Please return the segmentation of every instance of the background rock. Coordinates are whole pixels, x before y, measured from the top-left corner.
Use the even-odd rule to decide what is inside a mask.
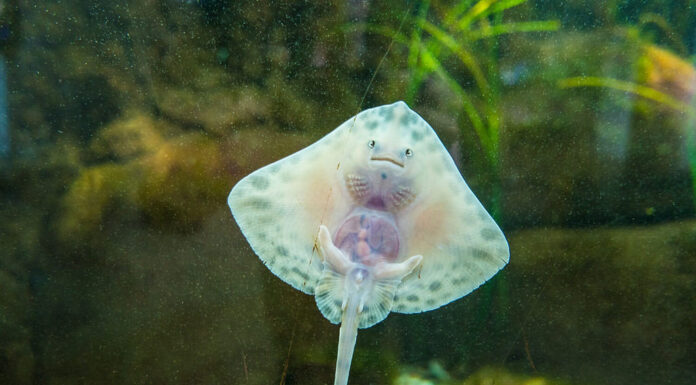
[[[0,384],[136,383],[189,384],[246,383],[325,384],[333,377],[338,328],[322,318],[312,298],[293,289],[270,273],[253,253],[231,218],[224,202],[232,184],[252,171],[307,146],[363,108],[402,99],[411,75],[406,44],[364,30],[365,23],[398,29],[408,12],[403,3],[381,1],[317,2],[199,1],[94,2],[71,0],[9,3],[0,12],[0,47],[7,69],[11,150],[0,162]],[[564,20],[564,30],[550,35],[502,36],[493,56],[481,61],[500,69],[502,131],[500,176],[491,172],[459,101],[442,81],[428,80],[412,105],[437,131],[473,189],[488,207],[496,206],[493,184],[501,180],[501,222],[512,246],[511,264],[491,281],[468,296],[436,311],[413,315],[391,314],[385,322],[360,332],[350,378],[357,383],[388,383],[408,365],[443,369],[436,372],[476,383],[493,382],[536,384],[545,381],[619,385],[641,383],[693,384],[694,380],[695,255],[694,192],[684,149],[684,115],[659,104],[605,88],[559,88],[559,80],[575,76],[612,77],[653,87],[687,104],[693,96],[694,66],[683,58],[693,51],[694,37],[684,35],[683,50],[666,51],[676,45],[664,36],[648,41],[625,21],[610,20],[633,9],[654,10],[673,3],[639,4],[632,0],[615,9],[572,2],[563,13],[547,1],[529,2],[514,9],[508,22],[546,14]],[[681,19],[685,11],[667,15],[678,33],[690,32],[693,21]],[[465,91],[476,91],[466,70],[455,74]],[[491,364],[513,370],[514,374],[479,369]],[[432,2],[434,13],[450,5]]]

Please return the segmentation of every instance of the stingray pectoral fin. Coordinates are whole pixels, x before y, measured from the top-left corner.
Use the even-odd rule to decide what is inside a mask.
[[[324,317],[334,324],[339,324],[341,321],[345,299],[345,284],[346,275],[335,272],[326,260],[323,264],[324,268],[321,276],[315,289],[315,298],[317,306]]]
[[[423,259],[422,255],[415,255],[400,263],[394,263],[382,262],[376,265],[374,269],[375,278],[379,280],[392,279],[396,279],[400,280],[412,272],[416,267],[420,265]]]

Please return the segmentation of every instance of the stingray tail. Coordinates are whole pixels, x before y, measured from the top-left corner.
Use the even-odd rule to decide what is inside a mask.
[[[359,295],[354,294],[349,295],[347,301],[345,309],[343,313],[339,336],[338,350],[336,364],[336,368],[334,385],[347,385],[349,374],[351,364],[357,337],[357,332],[359,321],[359,310],[360,304]]]

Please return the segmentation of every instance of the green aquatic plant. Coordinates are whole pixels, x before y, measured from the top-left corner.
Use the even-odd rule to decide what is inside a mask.
[[[557,20],[512,22],[504,20],[504,13],[508,10],[527,2],[527,0],[462,0],[449,7],[425,1],[419,3],[414,15],[410,17],[405,27],[397,30],[381,25],[364,25],[358,27],[391,38],[407,48],[407,65],[410,74],[404,98],[407,103],[413,105],[419,91],[429,79],[436,78],[443,82],[458,98],[461,108],[475,132],[495,181],[499,172],[499,149],[501,118],[500,113],[500,90],[497,60],[499,38],[504,35],[523,32],[554,31],[561,25]],[[493,216],[499,219],[499,187],[494,180],[491,203]]]
[[[558,29],[559,25],[558,21],[503,22],[503,15],[506,10],[526,2],[528,0],[481,0],[477,2],[462,0],[449,9],[443,9],[439,12],[441,16],[437,22],[428,21],[429,2],[424,2],[415,20],[415,27],[411,33],[408,46],[409,52],[409,67],[416,76],[411,77],[406,100],[414,100],[417,92],[430,75],[437,75],[461,100],[463,110],[466,114],[478,137],[486,155],[493,167],[497,167],[500,121],[499,107],[500,99],[497,62],[498,38],[502,35],[521,32],[542,31],[550,31]],[[465,69],[473,79],[477,92],[468,92],[462,82],[454,73],[461,68]],[[443,64],[450,55],[454,55],[458,69],[454,65],[450,68]]]
[[[420,3],[414,17],[410,20],[410,30],[403,33],[392,32],[393,38],[406,45],[408,54],[407,64],[410,74],[405,100],[413,105],[418,92],[429,79],[434,78],[444,82],[449,90],[457,96],[461,108],[479,140],[488,168],[488,203],[491,214],[497,221],[502,221],[500,174],[500,130],[502,122],[500,111],[501,99],[500,75],[498,65],[498,48],[500,39],[505,35],[526,32],[555,31],[561,26],[558,20],[508,21],[504,18],[506,11],[523,4],[528,0],[461,0],[449,7],[427,1]],[[483,329],[495,296],[499,299],[502,309],[507,301],[507,283],[504,275],[495,280],[496,284],[485,287],[480,294],[485,304],[477,309],[476,328]],[[504,309],[501,317],[496,318],[498,328],[507,323]]]
[[[409,75],[405,91],[404,100],[411,105],[415,105],[416,97],[426,82],[434,80],[444,83],[449,91],[456,96],[461,110],[470,123],[462,125],[467,130],[472,127],[481,147],[486,167],[481,174],[487,180],[486,205],[495,221],[501,221],[500,151],[501,105],[501,88],[498,64],[498,52],[500,39],[505,35],[527,32],[555,31],[561,26],[558,20],[509,21],[504,17],[507,11],[524,3],[528,0],[461,0],[450,6],[426,0],[418,4],[413,14],[403,21],[397,30],[384,25],[371,24],[354,26],[386,37],[406,48],[406,63]],[[495,279],[495,284],[486,286],[479,290],[480,300],[472,328],[485,331],[494,302],[500,310],[499,316],[495,317],[493,329],[503,329],[509,318],[506,311],[508,299],[505,275]],[[468,360],[475,348],[472,344],[464,343],[458,348]]]
[[[562,79],[558,82],[558,87],[563,88],[588,87],[601,87],[629,93],[645,98],[664,105],[672,109],[690,116],[696,116],[696,108],[654,88],[635,83],[607,77],[601,77],[583,76],[581,77],[574,77]]]

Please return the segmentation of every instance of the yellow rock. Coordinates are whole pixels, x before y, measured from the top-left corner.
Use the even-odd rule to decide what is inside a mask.
[[[644,47],[644,52],[641,64],[643,80],[647,85],[671,96],[685,103],[689,103],[696,92],[696,69],[688,62],[676,55],[666,50],[653,45],[648,45]]]
[[[133,112],[128,114],[125,118],[119,119],[101,130],[96,137],[90,144],[89,149],[93,156],[99,159],[126,160],[131,160],[155,151],[165,141],[162,135],[163,127],[149,116],[141,112]]]

